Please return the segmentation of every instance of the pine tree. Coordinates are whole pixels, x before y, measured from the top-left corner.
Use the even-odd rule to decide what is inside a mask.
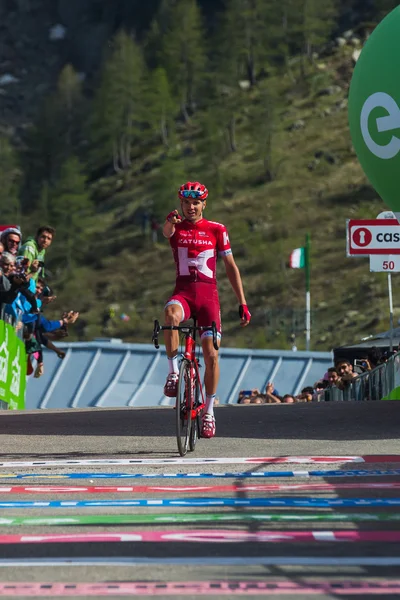
[[[113,40],[111,53],[107,58],[102,69],[101,82],[94,101],[92,121],[91,125],[93,146],[91,152],[91,162],[98,166],[104,161],[112,160],[115,172],[129,167],[131,163],[132,144],[134,140],[139,138],[140,130],[140,125],[143,120],[143,85],[144,65],[141,50],[134,40],[122,30]]]
[[[195,109],[203,84],[203,78],[206,66],[206,42],[205,30],[200,10],[195,0],[164,0],[160,8],[157,28],[161,33],[160,48],[158,58],[159,64],[165,68],[174,96],[178,100],[185,120],[189,121],[189,113]]]
[[[72,66],[68,64],[64,68],[61,73],[58,82],[56,97],[60,119],[60,128],[65,146],[66,157],[73,154],[77,151],[82,135],[83,103],[82,84],[77,73]]]
[[[261,102],[253,114],[254,138],[257,144],[258,154],[262,160],[263,164],[263,178],[265,182],[270,182],[276,179],[279,165],[274,150],[274,142],[276,127],[276,100],[266,87],[261,91]]]
[[[19,180],[21,175],[16,154],[8,139],[4,137],[0,137],[0,179],[1,183],[0,190],[1,219],[4,224],[13,222],[17,224],[20,222],[21,215],[19,195]]]
[[[33,124],[27,134],[22,159],[25,175],[25,184],[26,210],[29,211],[36,207],[36,203],[41,203],[40,196],[43,182],[53,185],[59,176],[61,166],[69,157],[79,153],[83,137],[84,101],[80,81],[77,74],[71,65],[67,65],[61,72],[58,82],[57,90],[46,98],[38,111]]]
[[[258,72],[267,60],[270,46],[269,29],[272,13],[271,0],[226,0],[226,6],[223,17],[223,37],[222,46],[223,54],[235,69],[239,78],[246,78],[252,86],[256,85]]]
[[[228,153],[228,128],[226,127],[226,121],[222,121],[225,127],[221,127],[221,120],[222,116],[219,106],[213,108],[209,108],[204,114],[200,122],[202,129],[202,135],[197,146],[197,150],[202,159],[198,177],[202,180],[207,181],[207,187],[213,190],[213,193],[220,194],[224,193],[224,180],[222,164]]]
[[[311,61],[314,49],[320,46],[328,40],[332,32],[335,25],[335,19],[337,12],[337,0],[302,0],[303,4],[302,21],[302,30],[304,42],[304,53]]]
[[[152,207],[155,214],[160,220],[164,219],[166,215],[175,208],[179,208],[178,189],[188,178],[185,167],[184,161],[180,152],[179,148],[175,147],[170,149],[166,152],[161,166],[159,170],[152,179],[151,191],[152,195]]]
[[[50,219],[57,229],[57,237],[59,241],[59,247],[62,251],[62,257],[66,257],[68,267],[71,268],[76,259],[81,257],[87,246],[85,227],[93,209],[86,185],[86,178],[79,160],[75,157],[70,157],[61,167],[59,178],[50,192],[51,200],[49,211]]]
[[[177,109],[177,107],[171,95],[170,88],[166,72],[163,68],[159,67],[151,73],[148,89],[147,98],[147,109],[146,114],[152,128],[160,137],[165,146],[169,146],[171,134],[173,133],[174,119]]]

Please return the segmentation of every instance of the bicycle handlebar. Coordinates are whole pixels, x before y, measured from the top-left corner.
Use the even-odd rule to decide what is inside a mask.
[[[194,331],[212,331],[213,345],[215,350],[219,350],[218,343],[216,323],[213,321],[211,326],[201,326],[201,327],[192,325],[184,326],[160,326],[159,321],[155,319],[152,340],[156,349],[159,349],[158,335],[160,331],[169,330],[176,330],[186,334],[187,335]]]

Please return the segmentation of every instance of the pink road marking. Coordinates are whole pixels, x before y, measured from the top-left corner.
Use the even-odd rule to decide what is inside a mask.
[[[342,483],[340,482],[336,484],[320,483],[290,484],[269,484],[239,485],[235,484],[214,486],[210,485],[206,486],[200,486],[196,485],[188,486],[74,486],[48,486],[44,485],[34,486],[0,486],[0,493],[19,493],[33,494],[42,493],[46,494],[51,493],[60,493],[64,494],[75,493],[159,493],[169,492],[173,493],[182,492],[191,492],[195,493],[204,492],[258,492],[309,491],[334,491],[338,489],[400,489],[400,483]]]
[[[400,462],[400,455],[365,455],[363,456],[341,456],[343,457],[327,456],[305,457],[297,456],[269,457],[261,458],[247,458],[245,462],[252,463],[295,463],[299,464],[306,463],[345,463],[352,462],[375,463],[385,462],[394,463]]]
[[[0,544],[48,543],[123,542],[206,542],[216,543],[237,542],[310,542],[316,541],[331,542],[357,542],[361,541],[376,542],[400,542],[400,531],[355,531],[351,530],[335,531],[262,531],[253,533],[240,530],[193,530],[149,531],[130,531],[110,533],[91,533],[7,535],[0,535]]]
[[[53,597],[60,596],[117,596],[127,595],[131,596],[200,595],[238,595],[277,595],[298,594],[319,595],[323,593],[332,593],[340,595],[373,595],[396,594],[400,592],[400,580],[385,579],[377,582],[341,581],[334,580],[330,582],[318,583],[306,581],[299,583],[287,581],[220,581],[198,582],[169,582],[77,583],[6,583],[0,584],[0,596],[15,597],[49,596]]]

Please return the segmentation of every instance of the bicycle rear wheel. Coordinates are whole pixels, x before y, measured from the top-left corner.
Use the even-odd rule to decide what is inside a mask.
[[[194,421],[192,421],[191,428],[189,444],[190,451],[194,451],[197,441],[200,437],[201,425],[201,416],[197,411],[196,417]],[[195,409],[200,403],[200,384],[197,373],[193,376],[195,377],[194,388],[194,402],[193,404]]]
[[[190,379],[190,361],[183,359],[180,366],[176,402],[176,433],[178,449],[181,456],[185,456],[188,450],[189,443],[192,424],[192,408],[193,404],[192,389]]]

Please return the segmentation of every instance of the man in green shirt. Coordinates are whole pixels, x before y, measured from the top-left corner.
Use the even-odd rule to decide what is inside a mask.
[[[43,278],[44,274],[44,263],[46,251],[51,244],[55,233],[55,229],[49,226],[43,226],[38,229],[35,237],[29,237],[20,249],[19,252],[19,257],[29,258],[30,264],[30,271],[34,280],[37,280],[40,274]]]

